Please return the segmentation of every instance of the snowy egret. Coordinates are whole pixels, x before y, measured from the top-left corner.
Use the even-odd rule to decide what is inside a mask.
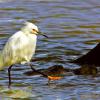
[[[0,70],[2,70],[5,66],[9,66],[8,71],[9,80],[9,84],[8,87],[12,86],[11,85],[11,72],[10,74],[11,69],[14,64],[23,64],[28,63],[34,71],[36,69],[32,68],[31,63],[30,65],[30,61],[32,57],[35,52],[37,38],[37,34],[41,34],[45,36],[46,38],[47,36],[39,31],[37,26],[30,22],[25,22],[25,26],[21,28],[21,30],[12,35],[8,40],[5,45],[2,51],[0,51]]]

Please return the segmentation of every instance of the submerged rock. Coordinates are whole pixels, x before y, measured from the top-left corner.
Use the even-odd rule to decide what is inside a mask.
[[[76,75],[91,75],[95,76],[98,72],[97,68],[96,67],[92,65],[91,67],[88,65],[84,65],[79,68],[75,69],[66,68],[61,65],[56,65],[52,66],[46,69],[39,69],[38,71],[42,72],[43,73],[49,77],[46,78],[53,80],[57,80],[62,78],[68,75],[67,73],[71,72],[72,73]],[[30,76],[36,75],[38,75],[40,74],[33,71],[28,71],[23,74]]]
[[[73,70],[74,74],[79,75],[91,75],[95,76],[97,73],[98,72],[96,67],[95,66],[91,66],[91,67],[88,65],[85,65],[81,66],[81,68],[75,69]]]

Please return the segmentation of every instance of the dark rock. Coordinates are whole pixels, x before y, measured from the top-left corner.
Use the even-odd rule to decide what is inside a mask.
[[[84,64],[88,65],[86,64],[91,65],[100,66],[100,42],[96,47],[91,50],[86,54],[73,61],[70,62],[75,63],[82,65],[80,64]]]

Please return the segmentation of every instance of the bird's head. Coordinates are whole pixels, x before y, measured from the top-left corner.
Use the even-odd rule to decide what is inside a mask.
[[[25,33],[35,34],[38,35],[36,34],[40,34],[48,38],[45,34],[39,31],[38,27],[34,24],[30,22],[25,22],[25,25],[22,29],[22,31],[27,32]]]

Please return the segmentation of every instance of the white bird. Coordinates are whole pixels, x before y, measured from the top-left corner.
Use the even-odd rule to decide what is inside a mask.
[[[5,45],[2,51],[0,51],[0,69],[1,71],[4,67],[9,66],[8,71],[9,80],[9,84],[8,87],[12,86],[11,85],[11,72],[10,74],[11,69],[14,64],[23,64],[27,63],[29,64],[31,59],[35,52],[37,38],[37,34],[39,34],[39,33],[45,36],[46,37],[48,37],[39,31],[37,26],[32,23],[28,22],[26,22],[24,27],[21,28],[21,30],[12,35],[8,40]],[[33,70],[35,69],[33,68],[32,68]]]

